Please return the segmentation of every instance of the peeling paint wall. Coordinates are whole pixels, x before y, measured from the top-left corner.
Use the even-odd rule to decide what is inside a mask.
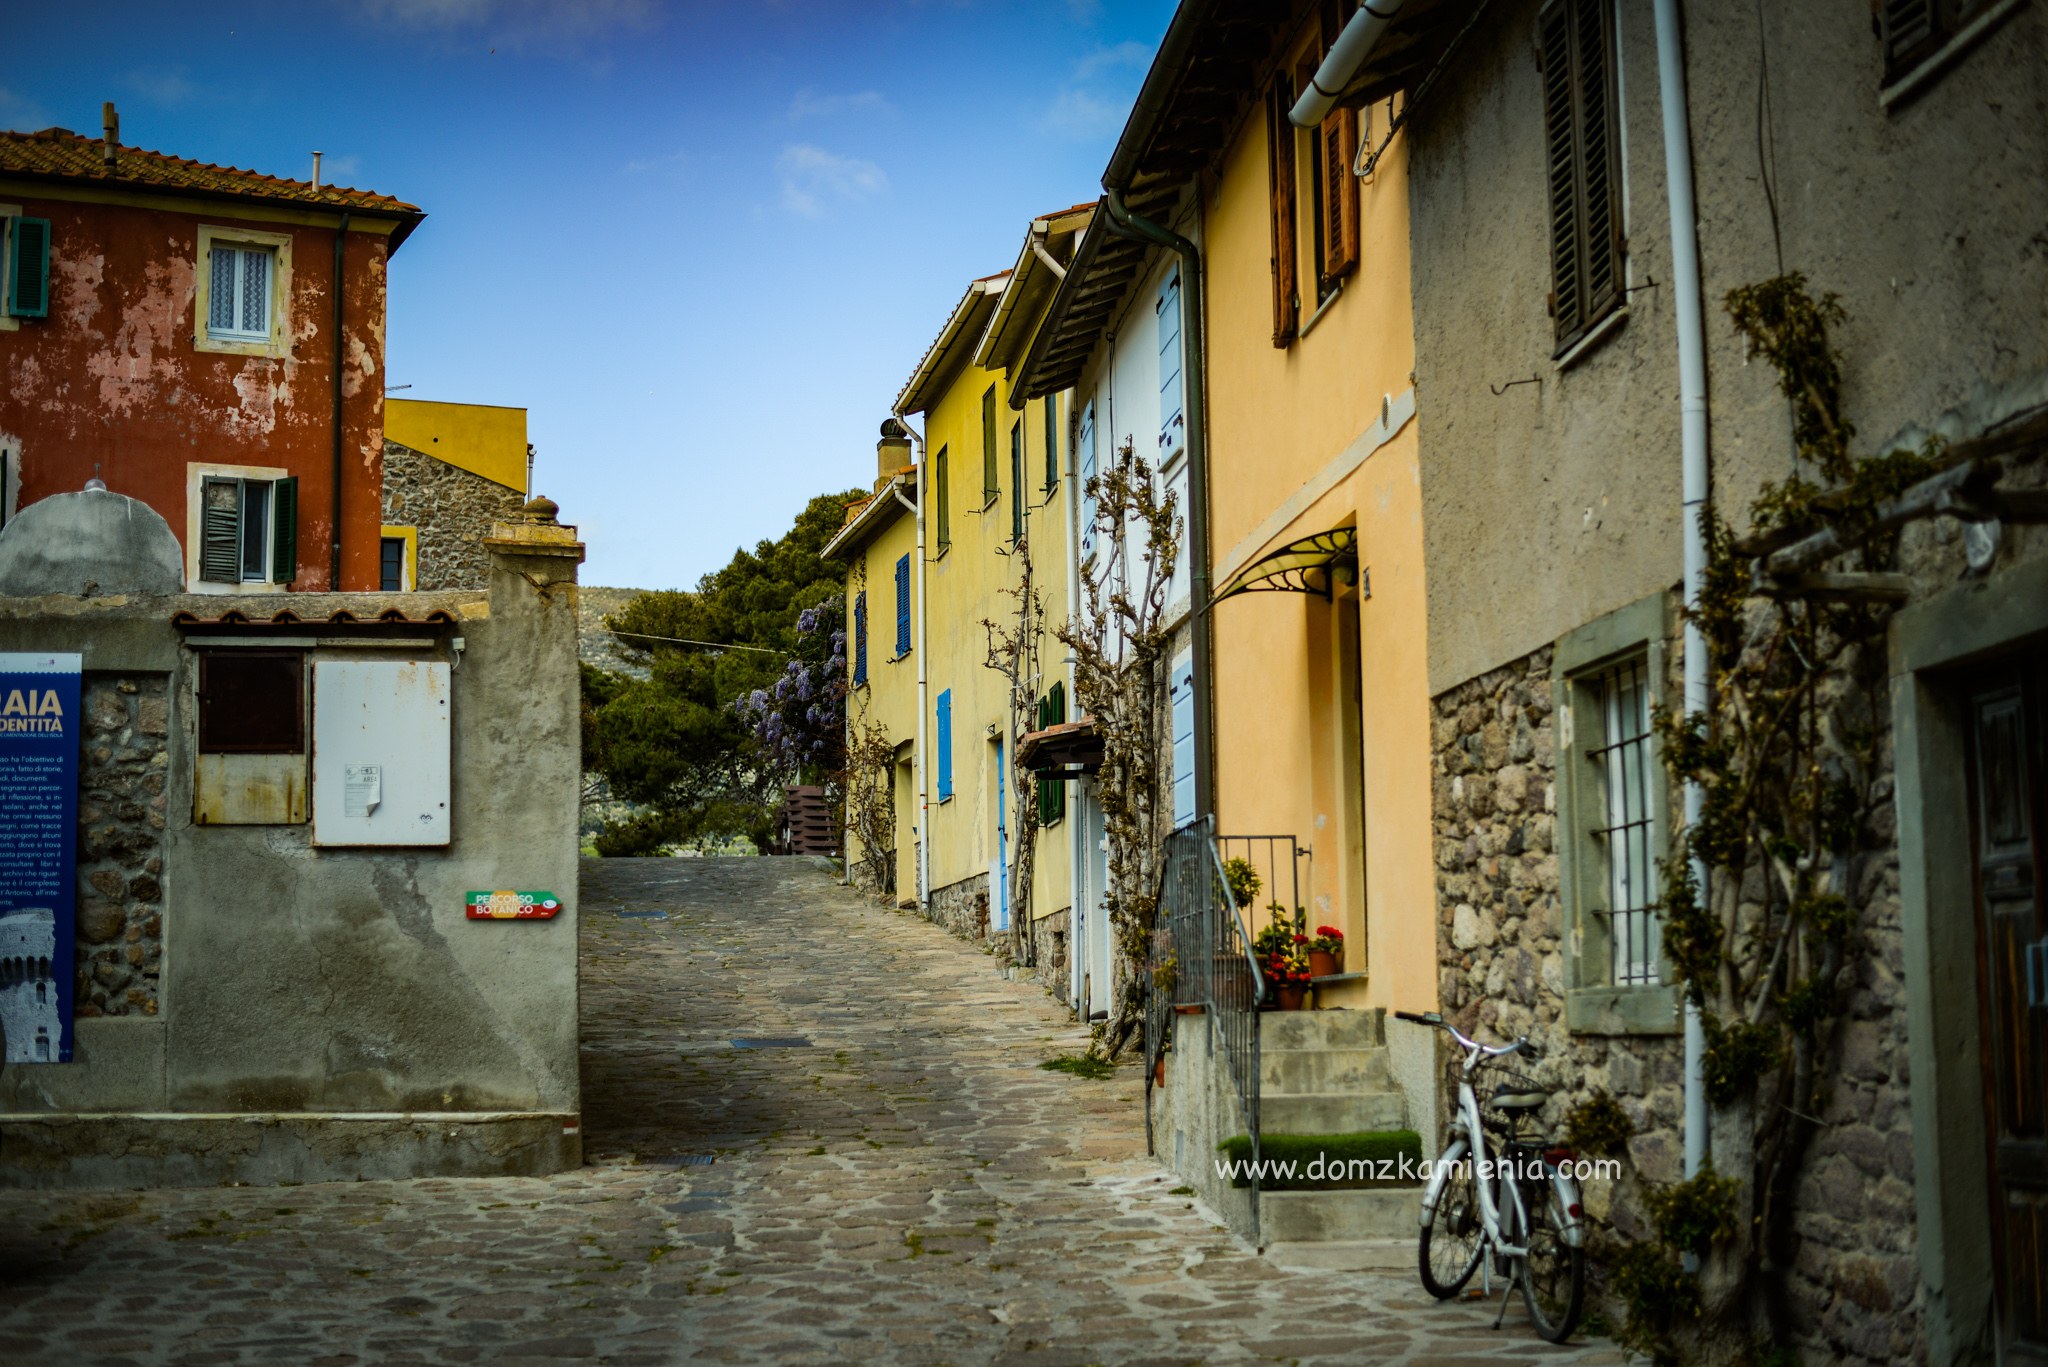
[[[80,487],[96,474],[112,489],[147,502],[185,537],[188,463],[280,467],[300,479],[297,589],[328,590],[332,533],[333,251],[336,228],[246,219],[230,208],[202,215],[149,204],[81,202],[41,197],[48,189],[0,182],[0,198],[52,223],[50,316],[0,332],[0,424],[19,460],[19,506]],[[343,590],[375,589],[377,583],[387,239],[378,231],[350,231],[344,261]],[[199,349],[200,312],[195,298],[201,225],[284,236],[289,242],[284,356],[237,355]]]

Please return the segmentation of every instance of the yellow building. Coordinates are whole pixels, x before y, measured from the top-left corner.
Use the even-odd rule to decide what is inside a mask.
[[[488,572],[481,540],[492,525],[509,519],[529,496],[531,449],[527,439],[527,410],[520,408],[394,398],[385,400],[380,585],[387,592],[485,586]]]
[[[903,432],[920,434],[916,451],[905,437],[885,437],[883,462],[917,456],[894,474],[880,470],[876,496],[850,510],[848,524],[823,553],[848,565],[848,612],[853,621],[865,591],[869,614],[865,678],[858,658],[863,628],[854,627],[855,685],[847,711],[850,737],[869,724],[884,727],[896,748],[896,894],[955,932],[974,939],[1013,935],[1018,957],[1063,978],[1073,883],[1064,785],[1019,783],[1014,757],[1017,738],[1063,715],[1072,686],[1063,649],[1051,634],[1068,614],[1068,502],[1075,484],[1069,407],[1060,393],[1013,411],[1008,377],[1029,344],[1059,276],[1053,271],[1087,221],[1090,205],[1035,220],[1016,268],[970,283],[894,403]],[[1017,635],[1023,622],[1018,594],[1028,569],[1038,602],[1014,685],[991,635]],[[1036,825],[1029,893],[1017,882],[1023,832]],[[878,627],[873,605],[886,598],[892,615]],[[849,833],[849,858],[861,861],[858,838]]]

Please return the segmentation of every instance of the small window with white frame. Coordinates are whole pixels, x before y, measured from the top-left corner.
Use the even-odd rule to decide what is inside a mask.
[[[203,226],[198,230],[198,259],[196,263],[196,321],[194,343],[198,350],[248,355],[284,356],[288,348],[287,303],[290,297],[291,241],[289,234]]]
[[[1671,618],[1668,596],[1659,592],[1598,619],[1560,638],[1552,654],[1557,750],[1557,828],[1568,1025],[1577,1032],[1597,1034],[1669,1033],[1677,1028],[1677,994],[1666,965],[1662,944],[1660,862],[1670,854],[1669,786],[1652,717],[1660,704]]]

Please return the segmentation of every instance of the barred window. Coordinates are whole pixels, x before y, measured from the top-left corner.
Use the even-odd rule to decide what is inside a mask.
[[[1655,912],[1658,835],[1650,798],[1654,777],[1650,741],[1650,705],[1646,658],[1638,656],[1599,672],[1586,683],[1595,699],[1601,724],[1599,743],[1585,752],[1603,799],[1590,814],[1595,823],[1589,833],[1605,867],[1606,907],[1602,908],[1609,921],[1612,982],[1617,986],[1658,984],[1661,931]]]

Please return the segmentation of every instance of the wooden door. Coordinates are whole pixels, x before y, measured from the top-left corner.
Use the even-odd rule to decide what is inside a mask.
[[[1980,1005],[1991,1177],[1989,1196],[2002,1355],[2008,1363],[2048,1363],[2048,918],[2044,918],[2044,819],[2048,819],[2048,716],[2048,655],[2038,653],[1984,672],[1973,686],[1968,705],[1975,908],[1979,932]]]

